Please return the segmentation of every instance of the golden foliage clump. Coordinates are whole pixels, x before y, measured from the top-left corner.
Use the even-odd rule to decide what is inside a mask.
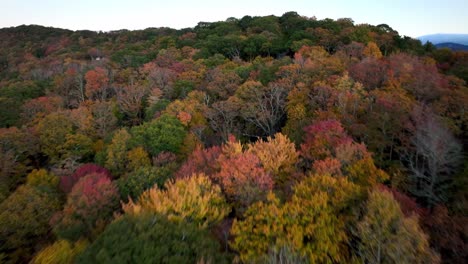
[[[43,249],[35,256],[31,262],[33,264],[52,264],[73,263],[75,256],[83,251],[87,247],[88,243],[86,240],[80,240],[75,243],[72,243],[67,240],[59,240],[51,245]]]
[[[357,228],[355,233],[359,238],[360,243],[358,247],[359,255],[364,263],[440,263],[440,257],[430,248],[428,238],[419,225],[417,216],[413,215],[409,217],[405,217],[398,203],[394,198],[392,192],[375,189],[370,192],[364,216],[361,221],[357,224]]]
[[[151,165],[151,161],[148,154],[144,149],[142,146],[131,149],[133,150],[128,151],[127,156],[128,163],[127,165],[129,169],[134,170],[139,169],[137,168],[149,166]]]
[[[275,183],[280,185],[285,182],[287,177],[294,172],[296,164],[299,156],[296,150],[294,143],[290,141],[288,137],[278,132],[274,137],[268,137],[266,141],[262,140],[262,139],[248,146],[248,151],[258,157],[266,171],[270,173],[274,176]]]
[[[368,42],[366,46],[363,51],[363,55],[366,57],[370,57],[378,59],[382,58],[383,55],[382,54],[379,48],[375,42]]]
[[[279,199],[272,193],[268,194],[267,203],[259,202],[251,206],[247,211],[243,220],[235,220],[230,233],[235,236],[231,246],[239,252],[241,260],[246,263],[261,262],[271,250],[279,250],[285,247],[289,248],[296,254],[307,258],[310,263],[325,263],[342,262],[348,260],[349,255],[345,245],[348,238],[345,231],[349,209],[354,205],[354,201],[359,198],[359,187],[342,177],[338,178],[326,175],[311,175],[298,184],[290,201],[281,204]]]
[[[196,174],[188,178],[180,179],[166,183],[164,190],[160,189],[156,186],[144,192],[139,198],[137,202],[130,201],[129,203],[123,205],[123,210],[128,214],[139,214],[145,212],[150,212],[159,213],[165,215],[170,219],[176,221],[183,220],[195,223],[202,227],[207,227],[217,223],[223,219],[230,212],[230,208],[226,202],[219,186],[212,183],[208,177],[203,174]]]

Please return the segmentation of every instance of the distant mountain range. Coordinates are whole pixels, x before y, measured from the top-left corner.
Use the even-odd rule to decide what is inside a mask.
[[[433,34],[431,35],[427,35],[419,37],[418,38],[423,44],[427,42],[428,41],[434,44],[435,45],[445,43],[450,43],[459,44],[463,45],[468,46],[468,34]]]
[[[448,48],[454,51],[468,51],[468,45],[464,45],[456,43],[448,42],[444,42],[446,43],[441,43],[434,45],[438,48]]]

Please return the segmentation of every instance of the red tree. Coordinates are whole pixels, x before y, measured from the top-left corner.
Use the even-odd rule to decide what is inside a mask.
[[[110,179],[112,178],[112,176],[108,170],[100,166],[93,164],[84,164],[75,171],[72,175],[68,176],[61,177],[60,182],[60,187],[63,191],[67,193],[71,191],[74,185],[82,178],[90,174],[101,174]]]
[[[189,156],[186,161],[181,167],[175,174],[175,178],[180,178],[189,177],[194,174],[199,173],[203,173],[209,176],[219,171],[219,165],[217,161],[218,158],[221,153],[221,149],[219,146],[215,146],[207,149],[202,149],[201,147],[197,147]]]
[[[56,215],[51,219],[51,223],[54,228],[54,232],[61,238],[76,240],[83,236],[92,237],[99,233],[112,218],[113,212],[119,208],[119,200],[120,196],[116,185],[104,174],[92,173],[80,179],[73,187],[68,197],[67,202],[62,212]]]
[[[89,99],[90,98],[96,97],[101,99],[105,99],[107,95],[106,93],[107,85],[109,81],[109,79],[106,70],[100,67],[97,67],[93,70],[88,71],[85,75],[86,85],[86,95]]]

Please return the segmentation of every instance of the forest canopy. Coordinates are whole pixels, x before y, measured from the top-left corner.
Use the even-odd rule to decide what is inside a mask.
[[[468,257],[468,180],[468,52],[445,50],[402,35],[388,25],[355,24],[350,18],[320,20],[289,11],[281,16],[229,18],[218,22],[200,22],[191,29],[153,28],[104,32],[76,31],[32,25],[0,29],[0,263],[87,263],[91,262],[186,263],[463,263]]]

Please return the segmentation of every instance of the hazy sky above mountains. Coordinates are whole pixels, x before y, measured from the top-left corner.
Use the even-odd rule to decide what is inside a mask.
[[[143,29],[149,27],[168,27],[177,28],[194,27],[200,21],[210,22],[224,20],[229,17],[241,18],[245,15],[260,16],[273,14],[279,16],[288,11],[296,11],[301,15],[310,17],[315,16],[319,19],[330,18],[334,19],[346,17],[352,18],[357,23],[367,23],[375,25],[384,23],[389,25],[401,34],[416,37],[423,35],[437,33],[468,33],[468,0],[395,0],[391,1],[361,0],[301,0],[258,0],[233,0],[229,1],[215,0],[168,0],[164,1],[154,0],[77,0],[73,1],[53,0],[0,0],[0,5],[2,12],[0,19],[0,27],[7,27],[25,24],[34,24],[64,28],[75,30],[79,29],[100,30],[105,31],[123,29]]]

